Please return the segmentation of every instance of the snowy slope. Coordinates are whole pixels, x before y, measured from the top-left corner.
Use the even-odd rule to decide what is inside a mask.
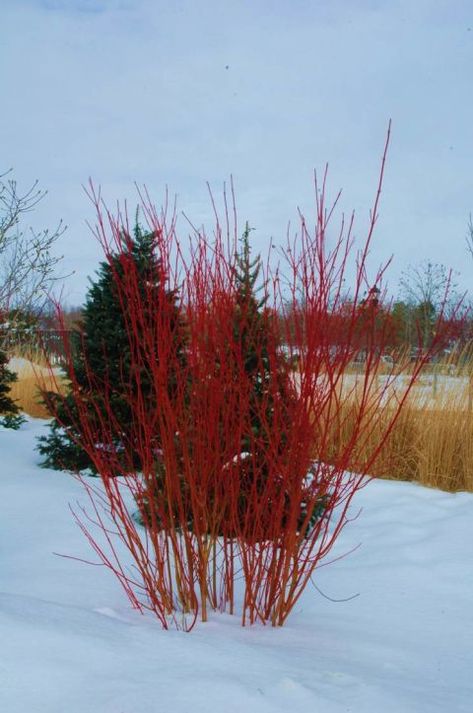
[[[89,559],[92,553],[68,510],[68,503],[83,499],[80,484],[67,474],[39,469],[34,448],[35,436],[44,431],[44,422],[30,421],[17,433],[0,428],[0,711],[8,713],[217,713],[345,713],[459,713],[473,710],[473,494],[447,494],[409,484],[380,481],[372,483],[357,496],[355,506],[364,508],[359,518],[343,532],[334,556],[363,544],[348,557],[317,571],[316,585],[335,600],[356,597],[336,604],[310,588],[283,629],[258,626],[243,630],[231,616],[214,615],[208,624],[198,624],[190,634],[162,630],[152,617],[133,612],[114,578],[105,570],[53,555],[54,551]]]

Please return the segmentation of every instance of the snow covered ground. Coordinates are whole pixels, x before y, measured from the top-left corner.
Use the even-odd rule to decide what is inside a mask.
[[[30,375],[32,376],[36,374],[46,376],[52,373],[57,375],[61,375],[64,373],[62,367],[55,367],[51,370],[34,363],[27,359],[20,357],[11,357],[8,363],[8,369],[14,372],[18,375]]]
[[[453,409],[457,411],[471,411],[473,396],[473,380],[467,376],[454,376],[443,374],[424,374],[418,376],[415,383],[410,392],[409,404],[420,409]],[[388,375],[384,374],[377,377],[373,382],[373,390],[385,390],[382,402],[386,403],[394,397],[402,397],[410,381],[410,376],[406,374],[398,374]],[[351,392],[357,385],[361,388],[364,383],[364,376],[360,374],[345,374],[343,378],[343,388],[345,393]]]
[[[39,469],[34,437],[43,432],[45,422],[29,420],[17,433],[0,428],[0,711],[7,713],[272,713],[469,713],[473,708],[473,494],[447,494],[406,483],[374,481],[356,496],[355,508],[363,507],[360,517],[343,532],[334,555],[362,546],[344,559],[317,571],[316,586],[333,599],[349,599],[336,603],[324,597],[314,588],[307,590],[284,629],[259,626],[244,629],[230,616],[214,615],[208,624],[198,624],[192,632],[163,631],[153,618],[133,612],[110,572],[56,556],[54,552],[90,558],[92,553],[68,510],[68,503],[83,499],[80,484],[67,474]]]

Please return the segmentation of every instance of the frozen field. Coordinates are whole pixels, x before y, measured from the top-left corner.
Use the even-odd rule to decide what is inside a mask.
[[[45,422],[29,420],[17,433],[0,428],[0,711],[7,713],[324,713],[470,713],[473,699],[473,494],[452,495],[406,483],[379,481],[370,483],[355,499],[354,511],[363,507],[360,517],[342,532],[334,557],[361,545],[354,553],[316,572],[315,585],[337,603],[326,598],[314,588],[308,589],[284,629],[258,626],[242,630],[235,617],[216,615],[187,634],[175,630],[163,631],[150,615],[144,617],[132,611],[121,589],[108,571],[56,556],[55,552],[91,559],[89,547],[71,516],[67,505],[83,498],[80,484],[67,474],[40,469],[34,449],[35,437],[43,431]]]
[[[408,403],[415,408],[424,409],[452,409],[460,411],[473,411],[473,380],[467,376],[455,376],[446,374],[422,373],[417,379],[409,394]],[[372,378],[372,393],[384,391],[383,401],[387,402],[394,397],[394,402],[403,396],[409,382],[410,377],[405,374],[387,375],[381,374]],[[343,393],[347,394],[363,388],[365,378],[360,374],[345,374],[343,378]]]

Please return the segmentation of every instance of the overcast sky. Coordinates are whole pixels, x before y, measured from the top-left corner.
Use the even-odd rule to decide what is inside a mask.
[[[250,220],[255,250],[263,249],[270,236],[277,243],[283,242],[289,220],[296,226],[298,206],[313,217],[313,171],[329,163],[331,193],[343,188],[342,209],[356,209],[361,237],[374,196],[388,119],[393,118],[393,131],[378,225],[371,260],[373,266],[395,254],[388,281],[394,292],[402,269],[427,258],[458,270],[460,286],[466,288],[473,282],[473,261],[464,247],[469,214],[473,209],[473,2],[466,0],[1,0],[0,65],[0,170],[13,166],[19,185],[26,188],[37,177],[50,194],[29,218],[35,227],[51,226],[61,217],[70,227],[60,242],[66,269],[77,271],[66,282],[65,295],[70,305],[82,302],[87,286],[86,276],[94,273],[101,253],[84,221],[93,219],[93,211],[81,187],[91,177],[102,186],[105,198],[111,203],[124,197],[135,203],[134,182],[146,185],[158,205],[167,186],[194,223],[212,225],[206,181],[218,192],[231,173],[235,180],[240,221]]]

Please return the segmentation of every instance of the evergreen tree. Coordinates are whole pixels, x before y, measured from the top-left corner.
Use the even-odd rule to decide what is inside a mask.
[[[72,335],[72,344],[74,355],[74,370],[81,397],[96,405],[90,411],[92,420],[97,418],[93,411],[98,407],[106,420],[113,411],[114,421],[114,445],[119,448],[124,434],[126,439],[130,437],[132,424],[136,425],[129,398],[129,389],[134,388],[131,376],[132,356],[124,306],[120,300],[116,280],[122,278],[125,270],[135,270],[139,280],[142,308],[150,311],[144,317],[151,320],[158,299],[162,299],[163,293],[160,282],[165,276],[154,250],[154,234],[143,231],[137,221],[133,237],[123,235],[123,249],[108,262],[103,262],[99,268],[97,281],[92,283],[87,296],[80,327]],[[80,423],[76,403],[77,393],[65,396],[49,393],[45,395],[45,401],[57,415],[51,423],[49,436],[39,438],[38,450],[44,458],[43,465],[57,469],[80,470],[87,468],[95,469],[89,457],[80,446]],[[152,408],[155,393],[150,375],[142,372],[140,388],[148,408]],[[171,318],[177,329],[181,322],[175,291],[166,291],[165,298],[172,313]],[[177,346],[180,356],[184,359],[184,349],[182,344]],[[91,389],[90,374],[92,378],[93,389]],[[108,403],[105,409],[105,393]]]
[[[250,229],[247,222],[241,241],[242,246],[240,253],[235,256],[236,263],[234,272],[236,291],[236,296],[233,321],[233,336],[240,349],[245,373],[249,380],[251,389],[250,400],[251,429],[255,437],[259,439],[264,435],[262,426],[260,405],[267,391],[271,370],[268,348],[269,331],[268,316],[262,313],[266,302],[266,296],[258,299],[257,294],[262,288],[256,287],[261,270],[261,260],[259,254],[251,261],[249,239]],[[242,451],[249,451],[251,438],[248,434],[243,438]],[[285,366],[285,358],[281,355],[279,366]]]
[[[261,271],[261,259],[259,255],[252,259],[249,241],[250,229],[247,222],[242,236],[240,253],[236,255],[235,273],[236,297],[233,324],[235,342],[239,345],[245,373],[248,380],[250,391],[250,423],[251,433],[244,434],[241,445],[242,453],[250,452],[252,457],[245,460],[246,477],[241,485],[240,504],[241,517],[245,518],[249,492],[255,485],[258,492],[263,493],[269,473],[268,454],[276,444],[272,430],[277,430],[279,455],[282,456],[287,440],[284,430],[285,424],[289,433],[291,414],[291,402],[296,398],[290,376],[290,364],[282,349],[274,350],[277,325],[271,321],[276,318],[266,310],[266,296],[258,297],[264,286],[257,286]],[[323,511],[324,505],[322,501],[315,508],[307,528],[309,530]],[[302,503],[298,527],[305,521],[306,513]],[[276,427],[275,418],[280,421]],[[268,511],[272,506],[268,502]]]
[[[0,350],[0,424],[6,427],[15,429],[19,427],[24,420],[20,414],[17,404],[13,401],[9,395],[11,384],[17,380],[16,374],[7,368],[8,360],[6,354]]]
[[[276,446],[282,456],[287,440],[284,431],[286,423],[289,432],[291,413],[291,402],[295,397],[290,373],[290,365],[282,350],[275,350],[276,325],[266,307],[266,297],[257,295],[264,288],[257,286],[261,270],[260,255],[252,260],[249,242],[250,229],[247,223],[241,241],[241,251],[235,256],[234,279],[234,300],[231,319],[232,338],[227,351],[213,355],[217,368],[223,359],[228,370],[229,363],[234,371],[233,378],[229,377],[229,382],[249,390],[248,430],[242,433],[239,454],[235,452],[235,458],[241,457],[239,470],[238,515],[242,523],[248,518],[250,503],[255,489],[262,497],[271,471],[270,461]],[[194,527],[191,500],[188,486],[183,475],[181,482],[181,506],[178,513],[167,512],[166,497],[166,475],[164,461],[156,458],[156,477],[153,491],[149,490],[141,503],[137,518],[144,526],[155,527],[159,517],[158,512],[163,513],[165,522],[182,523],[185,512],[189,531]],[[231,537],[233,515],[222,513],[222,525],[226,535]],[[306,527],[307,532],[324,511],[324,503],[322,498]],[[306,518],[305,505],[302,501],[297,526],[300,527]],[[222,448],[225,449],[226,426],[222,423]],[[187,452],[192,451],[192,434],[186,445]],[[176,433],[176,454],[179,459],[179,437]],[[267,511],[270,516],[271,503],[267,502]],[[160,507],[154,508],[152,501],[159,502]],[[213,498],[211,490],[207,496]]]

